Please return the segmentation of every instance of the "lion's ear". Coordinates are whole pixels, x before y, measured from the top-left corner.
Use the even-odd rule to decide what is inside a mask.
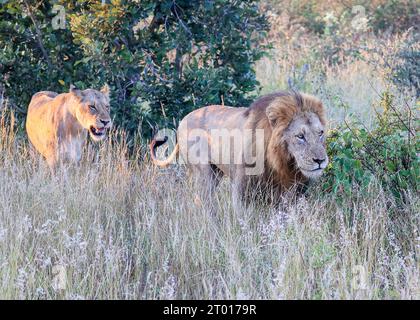
[[[277,98],[269,104],[266,110],[266,114],[272,127],[281,127],[286,128],[292,120],[294,115],[297,110],[295,106],[282,98]]]
[[[82,95],[82,91],[78,89],[72,84],[71,83],[69,92],[73,94],[79,98],[81,99],[83,94]]]
[[[101,89],[100,91],[105,95],[109,97],[110,89],[108,85],[109,84],[104,84],[104,85]]]

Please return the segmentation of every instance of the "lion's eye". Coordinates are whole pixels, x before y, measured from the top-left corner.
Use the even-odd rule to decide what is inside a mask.
[[[321,137],[324,135],[324,131],[322,129],[319,134],[320,138]]]
[[[93,105],[89,105],[89,107],[92,111],[96,111],[96,107]]]
[[[304,141],[305,139],[304,135],[303,134],[299,134],[295,136],[300,140]]]

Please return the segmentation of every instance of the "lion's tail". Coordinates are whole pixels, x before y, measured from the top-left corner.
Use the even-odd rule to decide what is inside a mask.
[[[167,142],[168,138],[166,135],[163,139],[159,140],[155,139],[154,137],[149,145],[149,146],[152,162],[157,166],[162,167],[166,167],[174,161],[178,154],[179,150],[179,145],[178,143],[176,144],[174,149],[167,159],[163,160],[161,160],[157,159],[156,154],[156,149]]]

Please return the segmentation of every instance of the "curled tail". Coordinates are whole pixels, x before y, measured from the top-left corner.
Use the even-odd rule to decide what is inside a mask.
[[[167,159],[163,160],[161,160],[157,159],[156,154],[155,152],[158,147],[166,143],[168,139],[167,135],[163,139],[159,140],[155,138],[153,138],[149,145],[150,152],[152,161],[156,166],[163,167],[167,167],[170,163],[171,165],[177,156],[179,151],[179,145],[178,143],[176,144],[174,149]]]

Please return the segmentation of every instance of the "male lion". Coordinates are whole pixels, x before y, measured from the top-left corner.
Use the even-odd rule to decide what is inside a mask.
[[[58,94],[54,92],[46,91],[42,91],[35,94],[32,98],[28,108],[28,112],[26,122],[26,128],[29,139],[37,151],[41,153],[46,159],[49,166],[53,169],[58,163],[66,161],[78,162],[81,157],[82,148],[86,142],[87,132],[94,141],[101,141],[105,136],[105,131],[111,127],[111,122],[109,106],[109,87],[106,85],[99,91],[91,89],[83,90],[79,90],[71,86],[69,93]]]
[[[158,166],[168,166],[180,152],[187,166],[197,172],[204,179],[212,192],[223,175],[229,176],[233,182],[234,197],[246,195],[249,191],[274,191],[278,194],[297,184],[303,184],[309,180],[320,177],[328,163],[324,133],[326,123],[323,104],[316,98],[303,93],[282,91],[261,97],[248,108],[237,108],[214,105],[201,108],[190,113],[180,122],[177,134],[178,141],[172,154],[165,160],[158,160],[155,153],[156,148],[166,142],[167,138],[160,140],[153,139],[149,146],[152,160]],[[232,148],[232,138],[235,143]]]

